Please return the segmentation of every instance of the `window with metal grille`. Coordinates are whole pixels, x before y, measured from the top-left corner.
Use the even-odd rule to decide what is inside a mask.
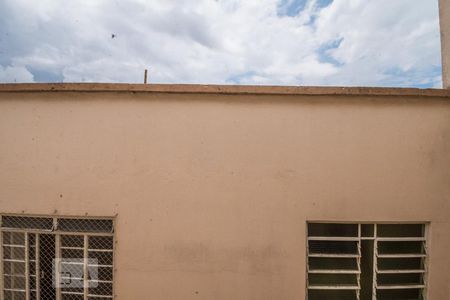
[[[309,300],[345,300],[349,299],[366,300],[422,300],[426,298],[427,265],[426,224],[384,224],[334,223],[308,223],[307,250],[307,296]]]
[[[84,300],[113,299],[114,247],[113,220],[106,218],[70,218],[25,216],[9,216],[1,215],[1,222],[1,293],[1,299],[8,300],[33,300],[37,299],[74,300]]]

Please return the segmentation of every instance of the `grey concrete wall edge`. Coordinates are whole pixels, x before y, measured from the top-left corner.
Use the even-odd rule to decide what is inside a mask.
[[[86,92],[90,93],[99,92],[122,92],[145,93],[197,94],[240,95],[291,95],[324,96],[328,95],[333,96],[380,96],[403,97],[407,96],[412,97],[431,97],[450,98],[450,91],[443,89],[392,88],[372,87],[321,87],[277,86],[256,86],[234,85],[211,85],[189,84],[133,84],[99,83],[44,83],[42,84],[0,84],[0,93],[71,92]]]

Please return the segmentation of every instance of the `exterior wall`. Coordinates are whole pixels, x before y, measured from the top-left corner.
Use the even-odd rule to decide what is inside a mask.
[[[450,89],[450,0],[439,0],[440,12],[440,20],[441,36],[442,58],[443,80],[443,85],[445,89]]]
[[[116,92],[42,92],[16,93],[0,92],[0,212],[7,213],[116,216],[116,299],[305,299],[306,220],[366,221],[430,221],[430,255],[429,300],[450,299],[450,104],[449,97],[310,95],[176,94]]]

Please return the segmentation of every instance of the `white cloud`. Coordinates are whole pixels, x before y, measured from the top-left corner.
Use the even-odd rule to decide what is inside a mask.
[[[410,80],[418,81],[418,78],[412,78],[410,73],[420,74],[431,83],[435,75],[433,71],[439,70],[440,62],[439,22],[437,15],[437,1],[386,0],[366,1],[353,0],[351,1],[337,1],[321,11],[317,23],[317,32],[324,40],[342,38],[342,42],[338,48],[329,51],[329,55],[336,60],[344,64],[341,68],[339,74],[340,78],[335,78],[339,82],[347,81],[347,83],[368,84],[375,81],[387,85],[391,83],[402,85],[402,83],[411,84]]]
[[[75,1],[42,0],[31,4],[26,0],[4,0],[0,6],[0,50],[0,82],[31,80],[54,81],[142,82],[144,69],[149,68],[151,82],[180,83],[221,83],[315,85],[358,85],[435,86],[439,80],[440,54],[437,0],[335,0],[324,8],[320,0],[96,0],[83,2]],[[296,1],[306,1],[304,8],[296,15],[288,14],[287,10]],[[285,13],[280,15],[280,6]],[[30,73],[26,78],[24,71]]]
[[[7,82],[11,83],[22,82],[28,83],[29,82],[34,82],[33,74],[28,71],[24,66],[12,66],[2,67],[0,64],[0,82]]]

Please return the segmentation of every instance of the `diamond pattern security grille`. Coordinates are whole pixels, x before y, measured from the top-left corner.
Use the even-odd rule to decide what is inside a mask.
[[[85,300],[108,299],[114,299],[113,286],[114,254],[113,219],[60,218],[17,216],[1,216],[1,267],[2,299],[9,300],[29,300],[46,299],[64,300],[81,299]]]
[[[323,300],[327,299],[340,300],[352,299],[361,300],[421,300],[426,299],[427,263],[426,224],[344,224],[322,223],[308,223],[308,244],[307,283],[309,300]]]
[[[113,232],[113,224],[112,220],[106,219],[76,219],[62,218],[58,220],[58,230],[62,231],[77,232]]]
[[[17,216],[2,216],[2,228],[12,228],[23,229],[34,230],[32,229],[49,231],[53,230],[54,223],[52,218],[27,217]]]

